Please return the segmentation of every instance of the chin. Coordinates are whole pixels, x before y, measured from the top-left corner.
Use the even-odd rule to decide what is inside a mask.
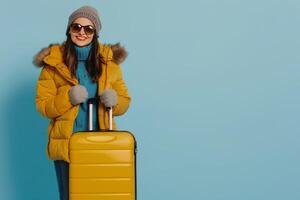
[[[87,45],[90,43],[85,41],[84,42],[80,41],[75,41],[74,43],[78,46],[82,47]]]

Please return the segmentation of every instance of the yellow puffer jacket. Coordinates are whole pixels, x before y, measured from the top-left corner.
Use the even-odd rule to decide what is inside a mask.
[[[49,159],[56,160],[64,160],[70,163],[69,156],[69,142],[73,129],[73,125],[78,113],[79,105],[73,106],[70,102],[68,94],[71,87],[80,84],[76,78],[72,78],[70,71],[63,61],[62,45],[50,45],[49,47],[41,50],[35,57],[35,64],[42,68],[37,84],[36,105],[38,111],[44,116],[50,119],[50,122],[48,128],[48,139],[47,154]],[[125,58],[127,54],[124,48],[119,46],[119,44],[113,45],[104,45],[99,43],[100,49],[100,53],[104,59],[102,74],[98,81],[98,95],[105,89],[114,89],[118,96],[118,103],[113,109],[113,116],[123,115],[127,110],[131,100],[125,83],[122,77],[122,73],[119,65]],[[108,115],[102,103],[98,108],[98,116],[100,129],[105,129],[109,128]],[[113,119],[113,129],[116,129],[116,125]]]

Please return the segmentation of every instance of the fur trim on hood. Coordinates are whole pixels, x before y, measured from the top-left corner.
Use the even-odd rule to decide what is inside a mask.
[[[118,43],[112,45],[111,44],[107,45],[104,45],[110,47],[110,48],[112,52],[112,61],[116,63],[117,64],[121,64],[125,60],[128,55],[128,54],[125,48]],[[35,55],[33,60],[33,64],[38,67],[43,67],[44,65],[44,58],[49,55],[51,51],[51,47],[55,45],[61,45],[59,44],[51,44],[47,47],[43,48]]]

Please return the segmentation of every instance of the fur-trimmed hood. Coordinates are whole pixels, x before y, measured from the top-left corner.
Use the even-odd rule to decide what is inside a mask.
[[[63,46],[59,44],[51,44],[47,47],[43,48],[35,55],[33,60],[33,64],[38,67],[43,67],[46,63],[51,65],[51,64],[55,65],[61,62],[63,62],[62,52],[62,48]],[[120,46],[120,44],[118,43],[111,45],[112,44],[106,45],[104,45],[99,43],[100,49],[100,53],[106,62],[108,61],[112,61],[118,64],[123,63],[126,58],[128,54],[124,47]]]

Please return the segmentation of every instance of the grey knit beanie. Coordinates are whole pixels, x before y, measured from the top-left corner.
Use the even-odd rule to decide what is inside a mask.
[[[96,34],[98,35],[100,30],[101,30],[101,23],[99,18],[98,13],[96,9],[90,6],[83,6],[73,12],[69,17],[67,29],[72,23],[72,22],[78,18],[83,17],[88,18],[94,25],[96,30]]]

